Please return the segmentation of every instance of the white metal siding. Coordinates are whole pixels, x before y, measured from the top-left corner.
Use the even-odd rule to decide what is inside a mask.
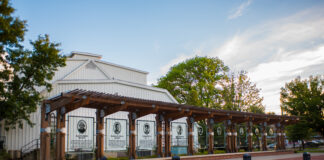
[[[26,121],[23,122],[24,126],[23,125],[23,129],[18,128],[18,126],[16,126],[16,129],[11,129],[8,131],[2,131],[5,133],[2,135],[6,136],[6,146],[7,150],[20,150],[22,146],[26,144],[35,139],[39,139],[40,133],[40,115],[39,108],[38,110],[30,115],[30,120],[36,124],[32,127],[28,125]]]
[[[143,73],[137,72],[122,68],[117,67],[103,63],[99,62],[95,63],[102,68],[107,73],[108,73],[111,78],[118,79],[131,82],[143,84],[147,85],[147,81],[146,79],[147,75]]]
[[[68,60],[66,61],[66,65],[65,67],[61,67],[57,69],[59,70],[55,72],[55,75],[51,81],[52,82],[56,81],[57,80],[61,79],[67,75],[80,66],[87,61],[85,60],[77,60],[79,61],[73,60]]]
[[[59,83],[52,91],[51,93],[46,95],[46,97],[51,97],[59,94],[62,92],[64,92],[76,89],[81,89],[95,91],[113,94],[118,93],[118,95],[132,97],[144,99],[161,101],[174,103],[174,102],[166,93],[142,88],[134,87],[129,86],[120,84],[112,83],[84,83],[80,84],[74,83],[76,84],[63,83]]]
[[[66,77],[65,76],[64,80],[106,80],[109,78],[100,70],[99,69],[94,63],[95,62],[89,62]]]

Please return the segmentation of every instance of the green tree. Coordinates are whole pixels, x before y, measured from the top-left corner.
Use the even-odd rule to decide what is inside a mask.
[[[220,97],[220,90],[215,87],[219,81],[225,76],[229,69],[224,64],[221,60],[217,58],[201,57],[194,57],[178,64],[173,66],[167,74],[159,79],[158,82],[157,87],[164,88],[168,90],[176,99],[179,102],[185,104],[189,104],[203,107],[214,108],[220,108],[218,101]]]
[[[307,79],[303,80],[299,77],[290,82],[285,84],[285,87],[281,88],[281,107],[283,111],[289,113],[287,114],[293,115],[300,116],[302,121],[306,123],[308,127],[312,128],[314,131],[319,132],[324,137],[324,118],[323,114],[324,108],[324,89],[323,91],[324,83],[324,79],[320,76],[311,76]]]
[[[4,120],[7,130],[11,127],[15,128],[17,124],[21,127],[25,119],[29,125],[33,125],[29,118],[29,115],[37,110],[37,106],[42,99],[40,93],[41,89],[51,90],[51,84],[49,81],[52,79],[57,68],[65,66],[65,57],[59,54],[58,43],[54,43],[50,42],[48,35],[43,36],[39,36],[37,40],[29,42],[33,48],[32,50],[25,49],[20,43],[24,40],[24,34],[26,30],[26,21],[23,21],[18,18],[11,15],[14,11],[7,0],[0,0],[0,50],[0,102],[0,120]]]
[[[251,82],[248,76],[246,71],[240,71],[236,78],[232,72],[231,76],[225,77],[221,82],[221,84],[223,88],[222,94],[223,104],[223,109],[229,110],[242,111],[257,113],[263,113],[265,112],[265,108],[262,103],[263,99],[264,98],[260,96],[260,89],[257,88],[255,83]]]
[[[312,134],[312,129],[304,122],[306,121],[302,121],[302,122],[296,124],[290,125],[286,127],[287,132],[287,136],[289,140],[293,142],[302,141],[302,147],[304,150],[304,140],[309,140]]]

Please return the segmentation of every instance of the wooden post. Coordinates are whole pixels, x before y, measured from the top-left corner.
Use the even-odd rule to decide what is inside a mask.
[[[213,129],[214,123],[214,119],[209,119],[207,120],[208,134],[208,144],[209,142],[208,150],[208,154],[212,154],[214,153],[213,149],[214,145],[214,134]]]
[[[262,149],[263,151],[267,151],[267,142],[266,137],[267,139],[267,133],[266,128],[267,124],[265,121],[262,125]]]
[[[163,115],[161,114],[156,114],[156,120],[157,136],[156,141],[157,139],[156,145],[157,143],[157,149],[156,153],[158,157],[162,157],[163,156],[162,151],[162,122],[164,119]]]
[[[167,157],[171,156],[171,138],[170,125],[171,119],[167,119],[166,121],[165,119],[165,157]]]
[[[232,141],[231,139],[232,143],[232,152],[238,152],[237,143],[237,136],[236,127],[236,123],[233,123],[232,126]]]
[[[104,157],[104,114],[105,116],[104,110],[101,110],[97,109],[96,114],[96,149],[97,147],[96,154],[96,159],[102,159],[100,158]]]
[[[56,158],[57,160],[61,160],[65,159],[65,140],[66,132],[65,123],[65,119],[66,117],[64,112],[65,110],[65,108],[64,107],[59,110],[57,110],[57,114],[56,116],[57,120],[56,121],[57,125],[56,138]]]
[[[128,119],[129,117],[129,130],[130,134],[129,135],[129,159],[136,159],[136,143],[135,138],[136,134],[135,127],[135,123],[137,116],[135,112],[129,112]]]
[[[252,152],[253,148],[252,135],[253,137],[252,128],[253,123],[251,122],[247,122],[248,130],[247,129],[248,134],[247,132],[248,136],[248,151],[251,152]]]
[[[276,150],[281,150],[281,140],[280,136],[281,138],[280,124],[281,123],[277,123],[276,126],[276,133],[275,131],[276,135]]]
[[[41,108],[41,131],[40,138],[41,142],[40,147],[40,156],[41,154],[40,160],[49,160],[51,159],[50,154],[50,135],[49,118],[48,113],[45,112],[46,108],[44,102]],[[47,111],[48,109],[49,106],[47,106]]]
[[[284,150],[286,149],[285,144],[285,138],[284,125],[281,125],[281,149]]]
[[[188,131],[188,143],[187,154],[189,155],[193,155],[193,144],[194,146],[193,139],[193,132],[194,118],[192,117],[187,117]]]
[[[231,130],[231,120],[227,120],[226,123],[225,127],[226,125],[226,152],[230,153],[231,151],[232,153],[232,143],[231,139],[232,135]]]

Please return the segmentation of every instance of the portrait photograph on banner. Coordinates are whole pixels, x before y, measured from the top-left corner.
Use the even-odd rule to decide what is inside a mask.
[[[172,129],[172,146],[188,146],[188,141],[187,143],[188,137],[187,128],[187,124],[183,122],[173,122],[171,123]]]
[[[155,139],[156,135],[155,121],[141,120],[137,120],[137,146],[139,150],[154,150],[156,143]]]
[[[68,116],[68,126],[67,141],[68,151],[77,151],[75,152],[82,151],[93,151],[95,142],[94,139],[94,118],[92,117],[69,116]]]
[[[110,151],[122,151],[127,149],[127,120],[125,119],[113,119],[107,118],[106,121],[106,149]]]

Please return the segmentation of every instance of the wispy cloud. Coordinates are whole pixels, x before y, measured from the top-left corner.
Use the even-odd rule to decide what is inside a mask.
[[[264,98],[264,102],[267,111],[273,111],[280,114],[280,103],[279,98],[280,89],[285,83],[290,81],[297,76],[304,78],[308,77],[309,75],[324,74],[324,32],[323,28],[324,24],[324,11],[320,8],[312,8],[284,18],[262,24],[236,34],[231,37],[220,46],[216,47],[209,52],[200,54],[215,57],[220,57],[232,69],[242,70],[241,69],[247,70],[252,81],[256,82],[258,87],[262,89],[261,93]],[[181,61],[194,56],[193,54],[188,55],[182,55],[176,58],[162,68],[165,74],[169,67]]]
[[[246,0],[248,1],[244,2],[234,10],[233,10],[229,16],[228,15],[228,19],[234,19],[239,17],[243,15],[244,11],[249,7],[252,2],[252,0]]]
[[[305,78],[311,75],[324,74],[324,32],[323,28],[324,24],[324,12],[319,8],[313,8],[299,12],[294,15],[260,25],[235,35],[227,41],[221,46],[214,49],[209,55],[214,56],[218,56],[222,59],[232,68],[247,70],[251,79],[262,89],[261,93],[264,97],[264,103],[267,107],[267,111],[273,111],[280,114],[280,103],[279,98],[280,89],[285,83],[290,81],[297,76]]]

